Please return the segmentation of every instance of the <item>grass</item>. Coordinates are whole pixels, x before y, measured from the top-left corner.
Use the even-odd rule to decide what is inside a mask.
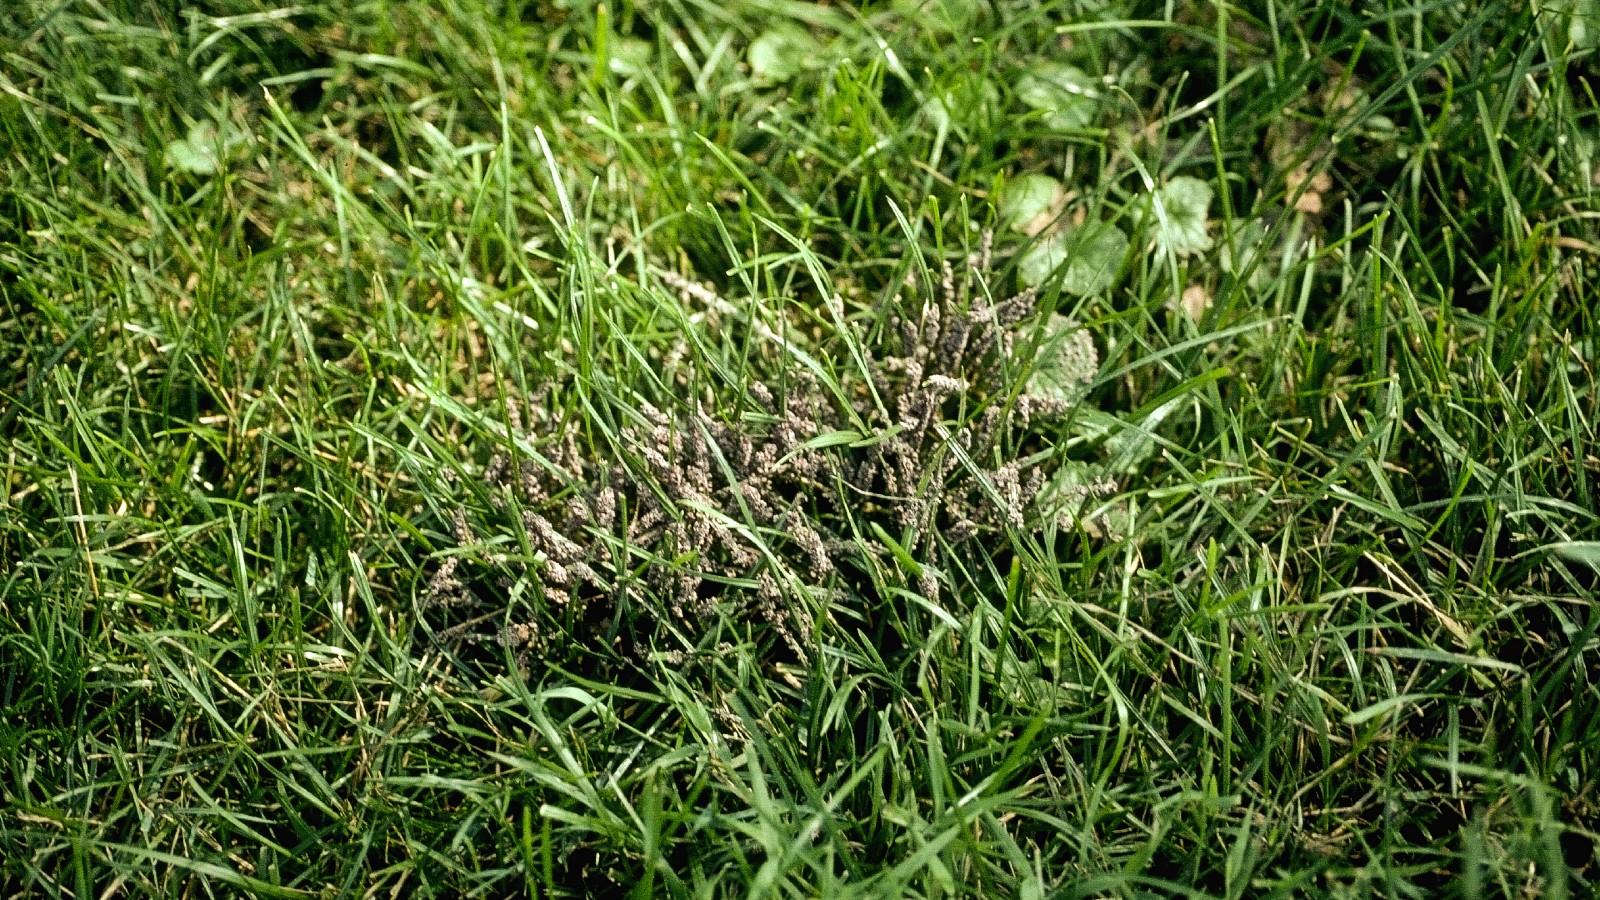
[[[6,895],[945,896],[1588,896],[1600,878],[1597,353],[1596,70],[1593,4],[992,2],[825,4],[640,0],[610,4],[460,0],[281,6],[238,0],[175,13],[165,3],[24,1],[0,29],[0,884]],[[1017,424],[1061,320],[1092,337],[1099,365],[1065,414],[1009,428],[966,459],[944,438],[928,446],[949,465],[900,494],[939,498],[956,483],[1000,513],[970,542],[895,518],[906,497],[826,478],[781,495],[782,524],[740,505],[731,450],[705,450],[715,510],[673,491],[648,458],[647,403],[678,427],[766,436],[779,418],[752,397],[817,392],[835,412],[802,451],[824,460],[867,460],[904,433],[869,373],[894,354],[894,323],[937,295],[948,262],[967,310],[1042,278],[1039,304],[989,390],[939,408],[943,436],[992,414]],[[558,604],[556,558],[520,517],[592,496],[600,472],[624,474],[626,500],[725,528],[760,561],[578,521],[568,529],[606,587]],[[1006,496],[994,473],[1011,460],[1081,491],[1066,509]],[[794,564],[801,523],[829,539],[837,570],[808,577]],[[539,492],[485,474],[495,456],[539,473]],[[1016,219],[1024,175],[1047,175],[1045,204]],[[664,585],[693,577],[696,614],[678,615]],[[472,615],[430,601],[446,569]],[[993,231],[995,262],[972,273],[965,260]],[[783,582],[754,607],[760,572]]]

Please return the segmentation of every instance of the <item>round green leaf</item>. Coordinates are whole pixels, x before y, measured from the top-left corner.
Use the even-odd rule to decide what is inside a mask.
[[[998,105],[999,95],[993,84],[985,80],[968,80],[931,93],[921,106],[922,114],[940,128],[969,125],[984,121]]]
[[[759,80],[774,82],[788,81],[810,65],[820,50],[819,43],[807,33],[794,29],[785,28],[769,30],[758,37],[749,47],[748,58],[752,74]]]
[[[950,33],[965,31],[975,22],[983,9],[981,0],[898,0],[895,5],[896,10],[903,15],[915,19],[918,24]]]
[[[1234,225],[1230,236],[1225,237],[1220,263],[1223,270],[1236,277],[1248,276],[1248,283],[1252,286],[1259,287],[1270,281],[1271,267],[1266,258],[1270,249],[1267,243],[1268,230],[1264,221],[1257,217]]]
[[[1129,245],[1128,237],[1119,229],[1109,223],[1094,221],[1077,227],[1067,234],[1049,236],[1023,255],[1019,262],[1019,274],[1024,284],[1038,288],[1059,273],[1063,291],[1075,296],[1086,296],[1105,292],[1114,285]]]
[[[1191,176],[1177,176],[1157,192],[1166,221],[1158,221],[1158,241],[1165,251],[1181,255],[1203,252],[1212,248],[1212,240],[1208,232],[1207,218],[1213,193],[1209,183]]]
[[[1116,492],[1116,482],[1100,467],[1074,460],[1063,462],[1052,477],[1045,483],[1036,498],[1039,510],[1046,517],[1055,520],[1060,528],[1073,528],[1079,523],[1081,517],[1096,500]]]
[[[1065,198],[1065,191],[1059,181],[1044,174],[1028,173],[1017,177],[1006,184],[999,210],[1001,220],[1007,227],[1031,236],[1045,230],[1059,214]]]
[[[185,138],[172,141],[165,146],[164,155],[167,164],[179,170],[198,175],[210,175],[216,173],[219,167],[215,125],[209,121],[200,121],[191,126]]]
[[[1159,425],[1182,405],[1183,398],[1179,397],[1168,401],[1152,411],[1139,423],[1127,423],[1125,427],[1110,437],[1104,446],[1108,459],[1107,468],[1113,472],[1131,472],[1154,454],[1156,447],[1154,435]]]
[[[1063,290],[1075,296],[1085,296],[1103,293],[1114,285],[1129,247],[1129,239],[1120,229],[1106,222],[1090,222],[1074,230],[1071,237],[1071,252],[1068,259],[1063,280]]]
[[[1024,104],[1044,113],[1043,121],[1051,129],[1061,131],[1081,129],[1092,123],[1098,110],[1100,92],[1094,80],[1077,67],[1059,63],[1045,63],[1024,74],[1017,85],[1017,94]]]
[[[1019,277],[1024,284],[1031,287],[1039,287],[1045,284],[1067,260],[1067,248],[1063,237],[1057,234],[1048,236],[1037,243],[1022,255],[1018,261],[1018,269]]]
[[[1065,404],[1075,403],[1081,399],[1098,371],[1099,359],[1093,340],[1089,332],[1060,313],[1050,315],[1026,389],[1028,394]]]
[[[1600,0],[1568,0],[1568,37],[1574,50],[1581,51],[1591,51],[1600,47]]]
[[[635,77],[641,75],[648,69],[654,48],[650,42],[634,37],[623,37],[615,40],[610,49],[609,67],[612,72],[623,77]]]

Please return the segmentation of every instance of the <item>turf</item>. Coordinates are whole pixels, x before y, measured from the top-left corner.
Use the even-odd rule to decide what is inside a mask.
[[[1111,0],[819,4],[683,0],[301,4],[232,0],[184,10],[131,0],[23,0],[0,25],[0,892],[7,895],[902,896],[1589,896],[1600,878],[1600,613],[1600,493],[1596,11],[1592,2],[1168,4]],[[919,396],[895,328],[938,304],[974,319],[1034,281],[1036,308],[919,431],[904,425]],[[826,472],[744,493],[740,440]],[[1061,339],[1095,356],[1086,384],[1048,368]],[[814,433],[781,433],[787,413],[815,400]],[[594,504],[615,483],[623,506],[608,520]],[[804,567],[810,536],[826,542],[827,566]],[[1023,414],[1043,389],[1053,414]]]

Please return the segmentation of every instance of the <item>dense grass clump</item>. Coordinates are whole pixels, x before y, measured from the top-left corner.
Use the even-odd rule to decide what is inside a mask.
[[[1192,4],[938,0],[863,3],[509,2],[161,5],[23,1],[0,26],[0,894],[24,894],[927,896],[1589,895],[1600,877],[1600,636],[1600,490],[1596,57],[1600,28],[1590,4]]]

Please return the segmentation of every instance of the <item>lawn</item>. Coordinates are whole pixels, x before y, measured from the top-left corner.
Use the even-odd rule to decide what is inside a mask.
[[[857,5],[750,0],[217,2],[195,9],[138,0],[16,0],[0,20],[0,894],[25,896],[942,897],[1591,896],[1600,882],[1600,203],[1600,8],[1593,1],[1213,4],[1090,0],[885,0]]]

